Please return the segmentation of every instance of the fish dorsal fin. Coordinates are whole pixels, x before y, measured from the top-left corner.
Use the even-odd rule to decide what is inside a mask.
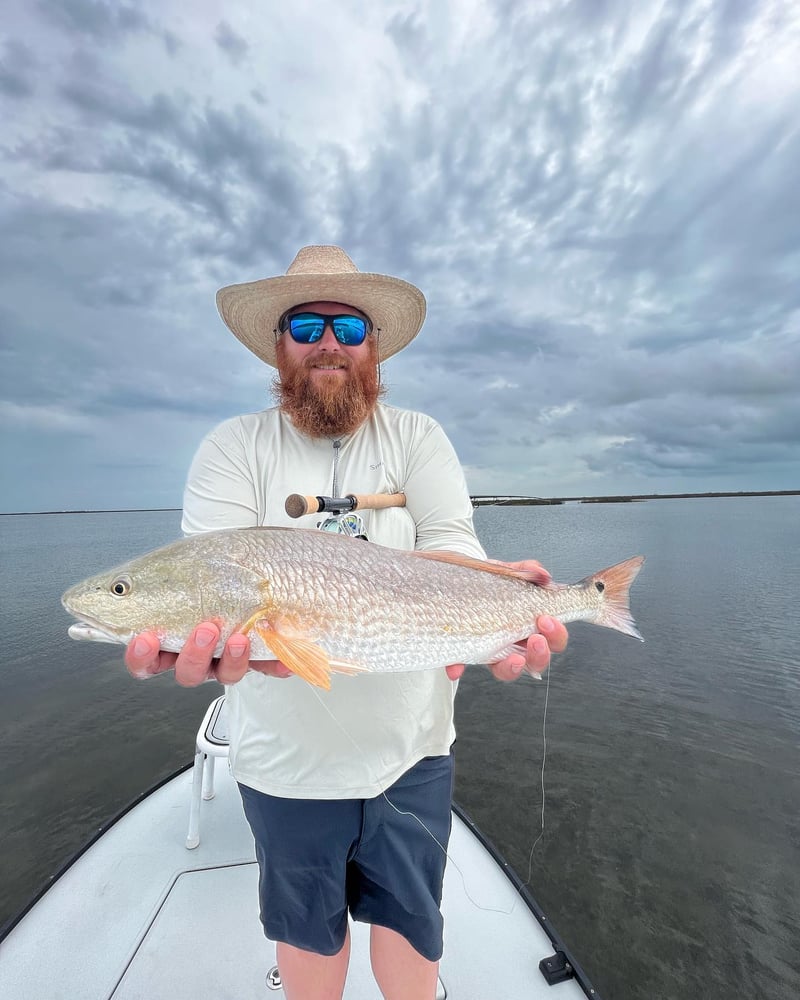
[[[501,564],[479,559],[448,551],[422,551],[416,550],[412,554],[417,557],[464,567],[508,578],[512,578],[535,584],[541,580],[541,572],[517,570]]]

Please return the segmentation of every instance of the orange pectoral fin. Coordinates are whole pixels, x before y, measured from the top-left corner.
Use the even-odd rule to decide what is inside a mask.
[[[312,685],[330,690],[331,684],[330,677],[333,667],[327,653],[315,643],[301,637],[290,637],[283,635],[266,624],[256,623],[254,628],[280,661],[291,671]]]

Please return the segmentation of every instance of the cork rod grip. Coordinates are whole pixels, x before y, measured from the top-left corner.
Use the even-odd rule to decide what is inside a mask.
[[[296,493],[288,496],[285,502],[285,511],[291,518],[298,518],[304,515],[322,512],[337,512],[370,509],[382,509],[392,507],[404,507],[406,502],[405,494],[401,492],[392,494],[382,494],[358,495],[350,494],[343,498],[336,498],[313,496],[304,496]]]

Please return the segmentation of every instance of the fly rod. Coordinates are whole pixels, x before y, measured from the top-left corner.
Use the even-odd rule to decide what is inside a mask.
[[[307,514],[322,513],[340,514],[367,509],[381,509],[393,507],[404,507],[406,502],[405,493],[399,492],[391,494],[381,494],[361,495],[349,494],[343,497],[305,496],[298,494],[292,494],[285,500],[285,511],[291,518],[298,518]]]

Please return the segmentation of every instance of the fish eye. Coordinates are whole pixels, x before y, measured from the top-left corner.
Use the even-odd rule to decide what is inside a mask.
[[[126,578],[120,578],[112,582],[110,589],[111,593],[116,596],[121,597],[127,596],[131,590],[131,582]]]

